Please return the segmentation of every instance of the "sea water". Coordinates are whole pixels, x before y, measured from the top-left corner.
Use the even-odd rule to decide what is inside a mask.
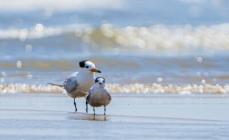
[[[32,3],[26,0],[23,0],[24,6],[17,3],[3,2],[0,6],[0,88],[2,93],[29,92],[63,92],[63,90],[53,87],[47,85],[48,82],[63,83],[64,79],[73,72],[79,70],[78,61],[88,59],[96,63],[97,67],[102,70],[102,74],[107,80],[107,87],[114,93],[176,93],[183,94],[202,93],[225,94],[229,92],[228,84],[229,80],[229,29],[228,2],[224,1],[213,1],[209,3],[205,2],[178,0],[169,0],[155,1],[145,0],[141,1],[119,0],[99,1],[55,2],[50,2],[49,7],[44,0],[37,3]]]

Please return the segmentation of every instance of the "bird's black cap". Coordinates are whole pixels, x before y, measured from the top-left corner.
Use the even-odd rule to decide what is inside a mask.
[[[95,83],[99,82],[98,81],[98,79],[102,78],[104,81],[105,84],[105,78],[101,76],[97,77],[96,76]]]
[[[79,66],[82,68],[86,66],[85,65],[86,61],[89,61],[87,60],[83,60],[79,62]]]

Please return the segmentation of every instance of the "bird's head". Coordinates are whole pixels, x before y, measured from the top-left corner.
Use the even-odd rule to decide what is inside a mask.
[[[95,84],[100,87],[105,87],[105,78],[103,77],[97,77],[95,80]]]
[[[90,72],[94,73],[97,72],[95,73],[100,73],[102,72],[98,69],[96,67],[94,63],[88,60],[82,60],[84,61],[80,61],[79,64],[80,68],[81,68]]]

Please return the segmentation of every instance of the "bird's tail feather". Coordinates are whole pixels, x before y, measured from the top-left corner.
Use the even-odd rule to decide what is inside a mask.
[[[48,83],[48,84],[53,86],[64,87],[64,85],[60,84],[52,83]]]

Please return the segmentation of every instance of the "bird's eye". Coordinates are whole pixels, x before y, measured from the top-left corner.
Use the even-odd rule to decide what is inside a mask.
[[[84,66],[87,68],[89,68],[89,66]]]

